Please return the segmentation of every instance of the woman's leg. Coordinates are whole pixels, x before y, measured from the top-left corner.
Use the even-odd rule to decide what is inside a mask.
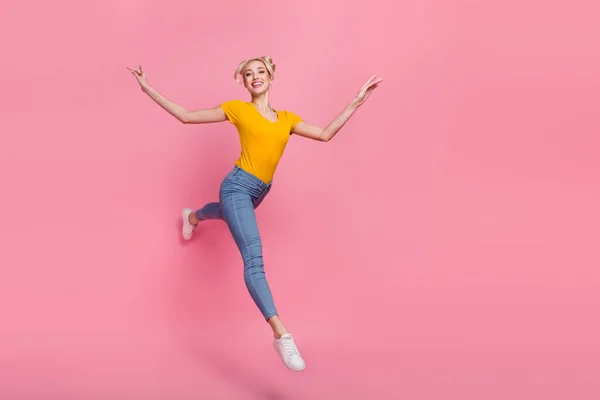
[[[205,220],[218,219],[223,219],[223,216],[220,203],[218,202],[213,202],[205,204],[201,209],[199,209],[194,213],[190,214],[189,218],[189,222],[193,225],[197,225],[201,221]]]
[[[232,192],[227,198],[230,205],[230,213],[233,222],[228,225],[244,259],[244,277],[246,285],[254,301],[273,330],[274,336],[278,339],[289,332],[277,314],[271,292],[265,276],[262,252],[262,245],[254,211],[260,204],[265,196],[260,196],[255,202],[250,194]],[[220,202],[210,202],[195,212],[189,212],[188,221],[190,225],[195,226],[201,221],[212,219],[224,219],[223,209]]]
[[[240,251],[244,265],[244,279],[249,293],[265,319],[272,328],[274,336],[273,344],[283,363],[291,370],[300,371],[305,368],[305,364],[297,348],[294,340],[281,321],[276,310],[271,292],[265,276],[262,249],[262,244],[256,220],[255,209],[260,203],[268,191],[268,189],[262,193],[248,193],[243,187],[238,187],[233,183],[225,183],[222,187],[220,197],[221,208],[223,216]]]
[[[244,280],[251,297],[271,327],[276,338],[289,333],[278,316],[269,286],[265,276],[262,249],[262,244],[255,216],[255,208],[259,206],[264,196],[259,196],[255,201],[252,194],[231,188],[226,190],[222,200],[225,206],[218,202],[208,203],[196,212],[187,209],[187,219],[192,230],[200,221],[212,219],[221,219],[226,221],[242,256],[244,263]],[[227,187],[227,183],[223,184]]]
[[[242,257],[244,268],[244,281],[251,296],[266,321],[277,315],[277,312],[264,270],[262,243],[256,220],[255,211],[251,194],[235,190],[225,190],[222,196],[221,201],[223,215]],[[279,335],[282,332],[273,332]]]

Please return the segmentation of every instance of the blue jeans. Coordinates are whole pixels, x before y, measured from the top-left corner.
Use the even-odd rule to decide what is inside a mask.
[[[219,193],[219,202],[213,202],[205,205],[195,213],[197,220],[220,219],[226,222],[238,248],[241,254],[244,266],[244,278],[246,286],[253,300],[266,320],[277,314],[272,294],[265,275],[263,259],[262,244],[256,220],[255,211],[269,192],[271,188],[271,183],[268,184],[237,166],[235,166],[222,182]]]

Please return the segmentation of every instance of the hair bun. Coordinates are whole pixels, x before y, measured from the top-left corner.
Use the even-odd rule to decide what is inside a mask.
[[[272,58],[268,56],[263,56],[263,61],[268,64],[269,64],[273,72],[275,71],[276,67],[276,65],[274,63]]]

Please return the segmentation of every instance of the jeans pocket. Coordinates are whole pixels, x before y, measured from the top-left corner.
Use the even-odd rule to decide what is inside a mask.
[[[270,190],[270,186],[266,187],[268,188],[263,189],[260,193],[260,194],[253,203],[254,204],[254,208],[257,208],[263,201],[268,194]]]

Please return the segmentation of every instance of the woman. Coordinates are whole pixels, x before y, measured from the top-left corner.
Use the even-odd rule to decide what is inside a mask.
[[[225,177],[220,188],[219,201],[210,203],[195,211],[186,208],[182,212],[183,221],[182,234],[184,239],[189,240],[200,221],[211,219],[220,219],[226,222],[242,256],[244,267],[244,280],[251,297],[272,329],[274,335],[273,344],[283,362],[291,371],[302,371],[306,366],[292,337],[278,315],[264,271],[263,264],[262,246],[254,211],[270,191],[275,171],[291,134],[295,134],[310,139],[326,142],[332,139],[342,127],[365,101],[382,80],[375,75],[364,84],[356,96],[332,122],[324,128],[308,124],[297,115],[289,111],[272,109],[269,99],[269,89],[274,78],[275,66],[271,58],[264,57],[241,61],[233,77],[240,83],[240,76],[245,87],[250,93],[251,101],[231,100],[212,108],[190,111],[168,99],[149,85],[145,73],[140,66],[139,70],[129,68],[144,92],[161,107],[183,123],[192,124],[228,121],[235,125],[239,133],[242,153],[230,173]]]

